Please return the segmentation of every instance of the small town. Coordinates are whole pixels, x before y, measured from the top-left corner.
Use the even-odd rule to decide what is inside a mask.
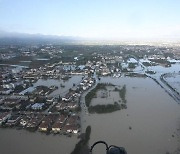
[[[118,78],[122,76],[137,77],[146,77],[152,74],[157,74],[154,70],[144,68],[147,66],[154,66],[161,65],[165,67],[171,67],[172,64],[176,63],[176,60],[180,59],[180,56],[176,48],[161,47],[157,48],[150,46],[110,46],[107,48],[112,52],[104,51],[104,46],[64,46],[42,45],[40,46],[25,46],[21,47],[15,46],[2,46],[0,56],[1,67],[0,80],[1,85],[0,90],[0,125],[4,128],[10,127],[18,129],[26,129],[32,131],[38,131],[47,133],[76,134],[80,133],[81,129],[81,121],[80,114],[82,105],[80,100],[82,94],[96,84],[96,82],[100,80],[102,76],[110,76],[114,78]],[[80,79],[73,81],[66,91],[65,90],[62,94],[61,89],[66,88],[68,81],[74,76],[78,76]],[[45,81],[52,80],[63,81],[56,84],[47,86]],[[35,85],[39,80],[45,80],[44,84]],[[179,91],[171,87],[177,94],[179,100]],[[145,49],[147,54],[142,57],[142,53]],[[57,93],[53,94],[54,91],[58,91]],[[100,52],[94,52],[95,49]],[[35,60],[34,57],[40,57]],[[68,55],[66,52],[72,53]],[[85,49],[89,52],[84,52]]]
[[[48,67],[42,67],[39,69],[30,69],[23,72],[21,71],[13,74],[10,66],[8,71],[4,71],[1,75],[2,86],[1,93],[1,98],[0,109],[2,113],[0,115],[0,123],[2,128],[11,127],[16,127],[16,129],[26,129],[31,131],[35,131],[37,130],[41,132],[58,134],[56,133],[67,134],[71,134],[69,133],[78,134],[80,131],[80,118],[79,114],[80,110],[80,97],[83,92],[91,87],[95,84],[95,79],[91,77],[87,77],[83,76],[78,86],[73,83],[73,87],[69,89],[64,96],[60,96],[60,94],[55,96],[50,96],[48,95],[59,88],[55,85],[48,87],[42,85],[35,88],[31,87],[32,84],[45,75],[47,78],[52,78],[61,77],[60,73],[63,73],[62,78],[69,78],[72,76],[68,73],[62,72],[56,72],[53,68],[52,71],[45,70],[52,67],[46,66]],[[9,75],[13,75],[10,80]],[[2,70],[4,69],[3,65]],[[62,85],[59,86],[63,87]]]
[[[89,125],[88,119],[95,121],[102,115],[108,116],[128,110],[129,105],[129,92],[132,88],[134,92],[141,90],[141,83],[135,86],[130,85],[127,83],[135,78],[135,83],[141,81],[143,82],[151,80],[155,85],[159,87],[173,100],[179,105],[180,99],[180,83],[179,79],[180,73],[179,67],[180,63],[179,45],[174,46],[161,44],[157,46],[147,45],[65,45],[41,44],[39,45],[0,45],[0,129],[5,130],[10,130],[23,131],[56,136],[60,135],[60,138],[66,137],[72,140],[76,138],[80,140],[75,147],[73,154],[78,149],[86,152],[88,149],[87,143],[90,138],[91,128],[96,130],[95,126],[98,122],[93,126]],[[132,131],[133,126],[129,125],[126,130]],[[114,123],[118,120],[116,116]],[[129,117],[129,113],[127,113],[126,117]],[[176,136],[173,133],[172,137]],[[83,142],[85,146],[80,143]]]
[[[180,17],[180,0],[136,0],[75,0],[0,0],[0,154],[180,154]]]

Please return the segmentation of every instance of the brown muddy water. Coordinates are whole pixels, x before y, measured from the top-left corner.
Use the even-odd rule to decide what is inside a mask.
[[[127,109],[119,111],[113,113],[103,114],[94,114],[84,115],[82,120],[84,123],[83,127],[86,128],[87,125],[91,125],[92,129],[91,137],[90,141],[90,145],[99,140],[105,141],[109,144],[113,144],[119,146],[123,146],[127,150],[128,154],[159,154],[174,153],[179,147],[179,138],[180,114],[180,107],[162,88],[149,78],[112,78],[107,77],[101,79],[101,82],[110,82],[114,84],[123,86],[125,83],[127,90]],[[99,154],[104,153],[104,146],[97,146],[93,154],[95,153]]]
[[[160,154],[173,153],[180,147],[179,142],[180,111],[180,106],[158,85],[152,80],[148,78],[129,78],[125,77],[119,78],[104,77],[100,82],[110,82],[117,85],[123,86],[125,83],[127,91],[126,95],[127,103],[127,109],[107,114],[86,114],[86,112],[82,112],[82,128],[84,132],[87,125],[91,125],[92,130],[89,145],[90,145],[99,140],[104,140],[109,144],[113,144],[119,146],[124,146],[129,154]],[[70,154],[78,140],[76,136],[69,138],[65,136],[55,135],[45,135],[38,132],[32,133],[24,130],[6,129],[0,129],[0,154]],[[95,150],[93,154],[105,154],[104,146],[98,146]]]
[[[29,132],[25,130],[7,129],[0,129],[0,154],[70,154],[74,148],[76,143],[78,142],[77,136],[69,137],[68,137],[61,135],[48,135],[42,134],[38,132]]]
[[[82,75],[75,75],[77,76],[72,76],[71,78],[66,81],[63,81],[61,78],[60,80],[56,79],[48,79],[46,80],[40,79],[34,84],[34,88],[35,87],[43,85],[48,87],[53,86],[54,86],[54,85],[58,87],[58,89],[51,93],[50,96],[59,96],[59,95],[63,96],[68,92],[71,87],[72,89],[76,87],[81,81],[82,79]],[[73,86],[73,84],[77,85],[74,87]],[[62,84],[65,87],[61,87]]]

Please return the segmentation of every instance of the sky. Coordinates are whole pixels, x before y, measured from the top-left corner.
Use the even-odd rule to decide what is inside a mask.
[[[48,35],[71,36],[88,38],[111,39],[155,39],[180,38],[180,0],[0,0],[0,31],[24,33],[36,34],[38,33]]]

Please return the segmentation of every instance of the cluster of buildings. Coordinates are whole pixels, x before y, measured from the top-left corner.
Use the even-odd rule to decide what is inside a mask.
[[[62,110],[66,110],[65,111],[69,110],[71,111],[77,109],[79,106],[80,108],[79,100],[80,102],[80,97],[82,93],[90,88],[94,85],[96,81],[95,79],[91,77],[86,77],[88,78],[84,78],[79,84],[75,90],[70,90],[62,97],[60,101],[59,101],[52,107],[50,111],[54,112],[58,112]]]
[[[70,115],[60,114],[50,114],[46,115],[42,114],[29,114],[23,115],[19,114],[15,114],[7,112],[3,112],[5,113],[0,113],[0,126],[7,127],[15,127],[19,129],[26,129],[31,131],[35,131],[37,130],[41,132],[50,133],[66,133],[72,133],[77,134],[79,131],[80,133],[80,118],[78,115],[74,114]]]
[[[0,100],[0,127],[14,127],[20,129],[34,130],[38,130],[42,132],[61,133],[69,134],[70,133],[77,134],[80,130],[80,118],[78,114],[80,106],[79,102],[81,94],[95,84],[95,79],[92,77],[87,77],[83,76],[81,82],[75,86],[77,88],[69,89],[66,94],[61,97],[57,97],[49,96],[48,90],[56,90],[56,86],[52,86],[48,88],[45,86],[40,86],[35,88],[30,91],[24,90],[18,93],[9,94],[5,95],[1,95]]]
[[[28,46],[16,47],[12,46],[0,48],[0,60],[5,63],[0,64],[0,127],[13,127],[22,128],[30,130],[38,130],[42,132],[65,133],[78,133],[80,130],[80,119],[78,113],[80,106],[80,98],[83,92],[92,87],[96,81],[96,77],[110,75],[113,77],[120,77],[122,73],[129,72],[138,71],[137,67],[140,66],[140,62],[147,65],[161,63],[165,62],[174,57],[174,53],[169,53],[169,48],[158,48],[150,46],[70,46],[37,45],[39,46]],[[34,86],[39,79],[47,79],[45,80],[54,79],[63,80],[65,85],[66,81],[74,75],[81,75],[82,79],[80,83],[76,83],[73,87],[66,91],[65,95],[59,96],[52,96],[51,93],[61,87],[58,85],[45,86],[47,85]],[[28,64],[28,67],[20,65],[21,63]]]

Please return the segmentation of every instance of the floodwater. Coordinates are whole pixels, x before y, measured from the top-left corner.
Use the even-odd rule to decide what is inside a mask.
[[[101,90],[97,91],[97,94],[95,99],[94,97],[91,101],[91,106],[100,105],[114,104],[114,102],[116,102],[120,103],[121,99],[119,95],[119,92],[113,90],[116,88],[112,86],[107,86],[107,88],[106,86],[107,90]]]
[[[77,85],[81,82],[82,78],[82,76],[80,75],[76,75],[78,76],[73,76],[69,79],[65,81],[61,80],[49,79],[46,80],[40,79],[35,83],[34,82],[34,87],[36,87],[42,85],[49,87],[52,86],[58,86],[58,89],[54,91],[49,95],[52,96],[64,96],[69,90],[71,87],[73,90],[73,84]],[[65,87],[61,87],[62,84]]]
[[[113,144],[119,146],[123,146],[127,150],[128,154],[159,154],[174,153],[179,147],[179,139],[180,111],[180,106],[158,85],[152,80],[148,78],[130,78],[126,77],[122,78],[117,78],[103,77],[100,82],[110,82],[114,84],[123,86],[125,83],[127,91],[126,95],[127,103],[127,109],[106,114],[91,114],[82,116],[84,124],[83,126],[85,130],[87,125],[91,125],[92,131],[91,135],[90,144],[91,145],[95,142],[101,140],[106,141],[109,145]],[[96,150],[93,154],[97,153],[98,154],[104,153],[105,146],[96,146]]]
[[[32,133],[25,130],[7,129],[0,129],[0,154],[70,154],[73,150],[75,146],[78,142],[77,136],[75,135],[70,138],[63,135],[46,135],[38,132]],[[82,76],[74,76],[67,81],[50,79],[46,80],[39,79],[34,85],[34,87],[41,85],[44,85],[49,87],[53,85],[58,86],[58,89],[56,90],[52,93],[49,95],[54,96],[60,95],[62,96],[67,93],[67,92],[71,87],[73,90],[73,86],[74,82],[77,86],[78,85],[82,79]],[[66,87],[62,88],[60,85],[61,84],[62,84]]]
[[[165,154],[168,152],[172,154],[180,147],[179,140],[180,112],[180,106],[158,85],[152,80],[148,78],[135,78],[123,77],[119,78],[103,77],[100,82],[110,83],[121,86],[126,85],[127,93],[126,92],[127,105],[127,109],[106,114],[86,114],[84,111],[81,118],[82,124],[82,131],[84,131],[89,124],[92,130],[89,143],[90,147],[95,142],[99,140],[105,140],[109,145],[112,144],[119,146],[123,146],[127,150],[128,154]],[[69,138],[65,136],[55,135],[45,135],[38,132],[32,133],[24,130],[6,129],[0,129],[0,153],[5,154],[45,154],[70,154],[78,141],[77,136]],[[81,77],[70,78],[68,88],[71,88],[73,83],[80,82]],[[104,146],[99,146],[93,154],[105,154]],[[60,84],[53,82],[39,80],[39,84],[54,85]]]
[[[180,73],[178,74],[171,74],[171,75],[166,77],[165,79],[172,87],[176,89],[176,91],[180,93]]]
[[[75,146],[75,145],[78,141],[77,136],[74,136],[70,138],[62,135],[48,135],[42,134],[38,132],[29,132],[25,130],[7,129],[0,129],[0,153],[3,154],[70,154],[73,150]]]
[[[154,66],[146,67],[150,70],[156,71],[157,74],[160,75],[158,74],[169,73],[175,73],[176,72],[177,74],[180,70],[180,63],[175,63],[177,64],[172,64],[171,67],[165,67],[158,65],[159,66]]]

